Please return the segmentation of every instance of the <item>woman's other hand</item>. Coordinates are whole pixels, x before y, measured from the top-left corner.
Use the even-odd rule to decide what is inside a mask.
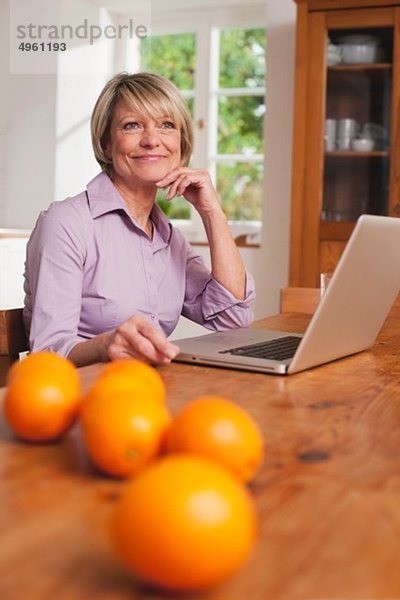
[[[109,332],[108,346],[106,351],[109,359],[137,358],[148,363],[159,365],[169,363],[179,352],[179,347],[169,342],[162,331],[142,316],[136,315],[130,318],[119,326],[113,332]]]
[[[166,200],[170,201],[177,196],[184,196],[194,207],[199,212],[200,216],[204,217],[216,211],[222,212],[218,198],[209,173],[205,170],[186,167],[177,167],[171,171],[159,181],[155,184],[159,188],[170,188],[166,196]]]

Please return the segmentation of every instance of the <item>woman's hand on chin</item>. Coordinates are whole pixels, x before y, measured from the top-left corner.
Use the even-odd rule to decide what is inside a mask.
[[[108,358],[112,360],[127,358],[136,358],[147,363],[160,365],[168,363],[179,353],[179,347],[169,342],[163,332],[157,327],[148,322],[143,316],[137,315],[131,317],[112,332],[110,336],[107,351]]]
[[[159,188],[170,188],[166,197],[167,200],[171,200],[175,197],[182,196],[194,206],[201,216],[206,216],[216,211],[222,212],[218,198],[209,173],[205,170],[186,167],[177,167],[168,173],[159,181],[155,184]]]

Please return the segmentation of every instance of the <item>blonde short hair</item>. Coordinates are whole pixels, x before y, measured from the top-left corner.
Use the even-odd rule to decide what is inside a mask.
[[[121,73],[115,76],[105,85],[98,98],[91,117],[91,137],[95,157],[103,170],[112,176],[112,161],[105,155],[105,148],[109,139],[111,123],[118,101],[123,100],[134,109],[145,114],[152,115],[161,113],[171,116],[181,133],[181,165],[188,166],[193,146],[193,130],[191,117],[186,102],[174,84],[167,79],[157,74],[146,72],[141,72],[135,74]]]

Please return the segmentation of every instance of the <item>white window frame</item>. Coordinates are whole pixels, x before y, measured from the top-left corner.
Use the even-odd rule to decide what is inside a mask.
[[[218,87],[218,67],[219,61],[218,30],[226,28],[256,28],[262,26],[266,27],[266,12],[265,3],[258,6],[219,8],[205,12],[196,10],[159,12],[152,15],[151,28],[151,35],[163,35],[185,33],[196,33],[196,74],[194,90],[181,90],[184,97],[194,97],[194,151],[192,157],[192,166],[208,169],[215,185],[216,179],[216,161],[232,161],[236,159],[246,162],[263,160],[263,154],[246,155],[245,161],[242,154],[223,156],[217,154],[217,135],[218,101],[219,95],[231,96],[244,95],[265,95],[265,87],[261,88],[236,89],[232,88],[222,89]],[[202,222],[196,210],[191,207],[191,219],[172,219],[173,224],[179,228],[192,242],[207,242]],[[261,233],[262,222],[258,221],[228,221],[234,238],[250,234],[256,240]],[[136,71],[139,67],[139,46],[136,42],[128,45],[119,57],[121,70]],[[200,128],[199,123],[205,123],[206,127]]]

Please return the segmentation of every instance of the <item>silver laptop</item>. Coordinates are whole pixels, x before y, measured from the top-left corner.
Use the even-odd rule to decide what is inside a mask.
[[[175,361],[275,374],[292,374],[367,349],[375,340],[400,289],[400,219],[380,216],[361,215],[342,255],[327,289],[304,334],[300,335],[286,332],[248,328],[237,329],[173,341],[182,349]]]

